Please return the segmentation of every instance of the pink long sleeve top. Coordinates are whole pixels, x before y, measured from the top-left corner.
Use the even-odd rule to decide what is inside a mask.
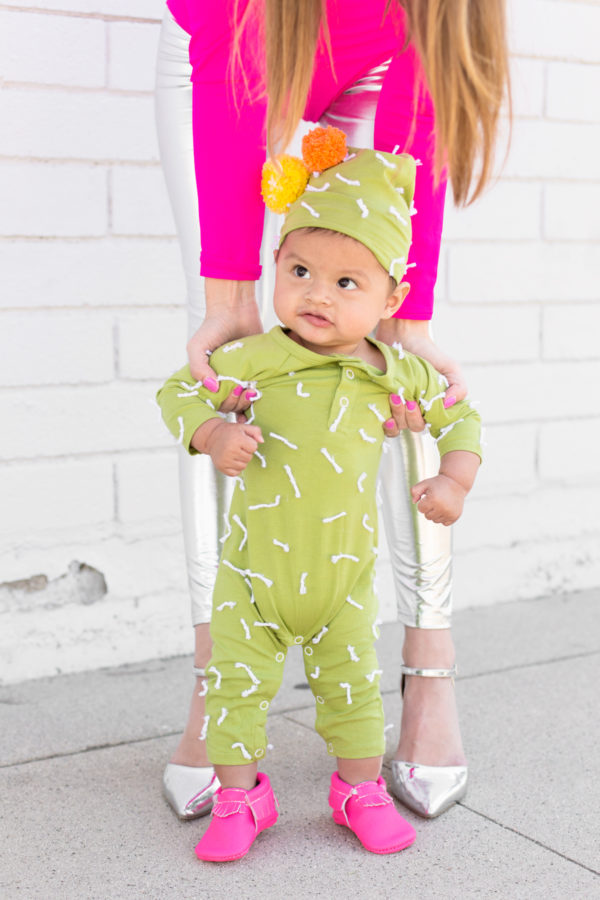
[[[260,275],[259,257],[265,208],[260,193],[261,170],[266,151],[266,99],[262,95],[264,56],[258,36],[248,28],[241,45],[242,65],[251,91],[246,90],[230,64],[233,34],[233,0],[206,3],[199,0],[166,0],[174,19],[190,36],[189,58],[192,67],[194,152],[202,244],[200,273],[208,277],[237,280],[256,280]],[[419,61],[411,44],[403,53],[404,21],[400,12],[383,17],[387,0],[328,0],[327,7],[334,71],[322,39],[319,43],[304,118],[316,123],[335,98],[371,68],[393,58],[384,79],[375,117],[374,148],[391,152],[397,145],[420,161],[414,203],[418,214],[412,218],[413,238],[409,261],[415,264],[406,276],[412,288],[399,314],[403,318],[427,320],[431,318],[443,220],[445,181],[435,187],[433,174],[434,130],[433,106],[429,94],[421,92],[413,128],[414,83]]]

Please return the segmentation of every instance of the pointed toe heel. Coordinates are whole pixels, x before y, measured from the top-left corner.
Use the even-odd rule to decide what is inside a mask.
[[[194,767],[168,763],[165,768],[163,775],[163,793],[167,801],[179,819],[185,821],[195,819],[208,814],[212,808],[213,797],[220,785],[212,767]]]
[[[446,766],[430,766],[408,761],[392,760],[391,765],[390,789],[399,801],[414,812],[425,818],[433,818],[440,815],[465,797],[467,791],[468,769],[466,765]],[[416,668],[402,665],[401,670],[402,674],[401,691],[404,695],[405,676],[413,676],[455,679],[456,665],[449,669],[435,668]]]
[[[410,762],[392,760],[391,765],[390,789],[400,802],[417,814],[426,818],[433,818],[440,815],[456,803],[464,798],[467,790],[468,770],[466,766],[426,766]]]

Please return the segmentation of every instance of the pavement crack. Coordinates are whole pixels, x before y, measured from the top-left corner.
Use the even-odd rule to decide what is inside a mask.
[[[44,756],[34,757],[9,763],[0,763],[0,770],[47,761],[73,757],[107,749],[117,748],[124,746],[140,744],[167,737],[172,737],[182,734],[182,729],[174,731],[168,731],[152,735],[139,738],[127,739],[112,743],[108,742],[100,744],[96,744],[70,751],[50,754]]]
[[[500,821],[488,815],[477,810],[461,801],[459,801],[457,805],[462,807],[481,818],[532,843],[564,860],[574,864],[580,868],[586,870],[595,875],[600,875],[600,870],[597,870],[579,861],[528,835],[511,826],[507,825]]]
[[[456,681],[468,681],[493,675],[506,674],[507,672],[518,671],[564,662],[589,658],[600,654],[600,650],[593,650],[547,659],[534,661],[527,663],[518,664],[492,669],[463,676],[456,676]]]

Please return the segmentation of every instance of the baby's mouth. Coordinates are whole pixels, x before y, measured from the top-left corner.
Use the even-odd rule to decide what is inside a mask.
[[[315,313],[309,311],[301,312],[301,317],[307,320],[312,324],[319,326],[324,326],[332,324],[330,320],[321,314]]]

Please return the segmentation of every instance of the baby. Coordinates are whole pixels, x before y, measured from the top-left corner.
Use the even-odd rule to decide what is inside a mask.
[[[243,857],[260,831],[276,824],[277,804],[267,775],[256,769],[267,748],[265,726],[268,708],[280,685],[288,646],[301,645],[308,682],[316,699],[316,729],[337,761],[329,796],[335,822],[351,829],[366,849],[376,853],[396,852],[413,843],[415,830],[397,812],[380,773],[384,747],[384,721],[375,648],[377,604],[373,588],[377,538],[376,482],[390,393],[418,402],[441,454],[439,474],[412,488],[422,513],[449,525],[459,516],[480,464],[480,419],[465,401],[443,408],[445,379],[425,361],[368,337],[380,320],[395,315],[409,289],[402,280],[410,243],[410,209],[414,189],[415,163],[410,156],[357,150],[343,161],[311,176],[304,192],[288,209],[276,258],[274,309],[283,327],[227,344],[212,354],[211,365],[218,374],[219,392],[212,393],[192,379],[188,366],[173,375],[157,395],[168,427],[190,452],[208,453],[219,470],[236,478],[214,593],[205,733],[208,753],[220,782],[209,827],[195,850],[200,860],[223,861]],[[234,385],[256,391],[245,423],[229,423],[216,411]]]

